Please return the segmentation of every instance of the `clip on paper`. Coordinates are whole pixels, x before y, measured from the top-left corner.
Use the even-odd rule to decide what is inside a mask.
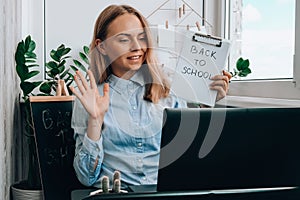
[[[212,45],[219,47],[223,46],[222,45],[222,39],[220,38],[215,37],[208,35],[201,34],[197,33],[195,33],[193,37],[193,41],[200,42],[207,44]]]

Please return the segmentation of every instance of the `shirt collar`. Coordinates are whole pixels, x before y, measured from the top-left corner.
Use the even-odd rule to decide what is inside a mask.
[[[116,90],[120,93],[122,93],[122,91],[126,91],[127,89],[128,84],[132,83],[132,82],[137,84],[141,86],[143,86],[148,83],[150,83],[151,77],[150,79],[150,75],[146,66],[142,66],[129,80],[123,79],[118,77],[113,74],[112,74],[108,77],[107,81],[110,85],[110,86]]]

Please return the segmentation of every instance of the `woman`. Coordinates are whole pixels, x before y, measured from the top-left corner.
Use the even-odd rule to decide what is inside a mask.
[[[170,93],[170,86],[167,79],[158,65],[151,46],[151,35],[145,18],[134,8],[124,5],[113,5],[106,8],[99,16],[95,24],[93,39],[90,47],[91,55],[91,71],[88,70],[89,84],[79,71],[74,78],[79,91],[71,87],[72,92],[78,97],[74,107],[72,123],[75,132],[76,148],[74,163],[74,167],[79,180],[85,185],[99,187],[102,176],[112,177],[115,170],[119,170],[122,175],[122,184],[156,184],[159,157],[162,116],[164,107],[178,108],[187,106],[185,102]],[[230,74],[226,72],[224,76],[220,75],[213,77],[212,89],[218,91],[217,99],[221,99],[226,95]]]

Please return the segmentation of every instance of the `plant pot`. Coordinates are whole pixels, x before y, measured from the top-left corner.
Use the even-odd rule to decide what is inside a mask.
[[[43,191],[38,189],[30,189],[26,187],[26,181],[21,181],[21,182],[13,184],[11,187],[11,190],[12,200],[43,200]]]

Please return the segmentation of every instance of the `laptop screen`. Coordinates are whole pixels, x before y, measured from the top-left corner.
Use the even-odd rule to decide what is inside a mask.
[[[254,188],[299,186],[300,178],[300,108],[214,108],[210,109],[165,109],[162,133],[161,149],[158,176],[157,191],[205,190],[220,189],[235,189]]]

